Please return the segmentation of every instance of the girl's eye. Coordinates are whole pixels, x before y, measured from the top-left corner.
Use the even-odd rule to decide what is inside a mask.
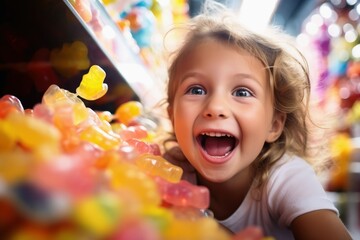
[[[205,90],[202,88],[198,86],[193,87],[189,88],[186,92],[186,94],[195,95],[202,95],[206,94]]]
[[[249,97],[253,96],[252,92],[247,89],[243,88],[242,88],[235,90],[233,93],[234,96],[241,97]]]

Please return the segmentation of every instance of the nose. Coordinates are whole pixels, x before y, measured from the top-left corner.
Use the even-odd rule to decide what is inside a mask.
[[[229,115],[230,111],[229,108],[224,96],[211,96],[213,97],[209,98],[204,109],[203,115],[207,118],[228,118],[230,114]]]

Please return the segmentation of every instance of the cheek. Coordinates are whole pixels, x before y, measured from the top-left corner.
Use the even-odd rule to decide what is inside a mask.
[[[191,153],[192,145],[192,137],[191,130],[188,130],[192,128],[183,120],[182,119],[184,118],[180,118],[180,119],[175,120],[174,127],[174,132],[176,139],[177,142],[183,153],[186,157],[188,159],[190,158],[189,153]]]
[[[248,111],[238,118],[238,120],[241,130],[241,138],[242,136],[241,142],[243,149],[251,149],[250,152],[255,153],[256,156],[261,150],[265,142],[267,137],[271,130],[271,116],[264,110],[251,112],[251,110]]]
[[[174,108],[173,119],[173,124],[174,132],[179,143],[180,144],[184,144],[187,142],[189,142],[189,138],[193,137],[192,136],[192,129],[194,121],[193,116],[191,113],[191,108],[184,106],[180,105],[176,105]]]
[[[191,128],[190,124],[189,117],[184,117],[187,116],[185,112],[180,111],[176,111],[173,116],[174,116],[173,121],[173,125],[176,136],[184,135],[188,129],[189,130]]]
[[[271,129],[273,114],[272,110],[273,106],[266,102],[264,104],[260,106],[254,107],[245,114],[246,122],[250,125],[248,126],[254,130],[251,131],[258,132],[259,135],[262,131],[265,136]]]

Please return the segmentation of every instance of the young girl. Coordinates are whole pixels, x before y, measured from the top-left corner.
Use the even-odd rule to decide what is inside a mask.
[[[211,4],[211,10],[189,21],[189,31],[182,46],[177,52],[169,70],[168,95],[168,112],[178,146],[163,154],[166,159],[184,168],[184,178],[196,184],[206,186],[210,191],[210,209],[219,223],[236,233],[250,226],[259,226],[266,236],[271,236],[277,239],[337,239],[352,239],[338,216],[338,211],[327,196],[312,167],[309,140],[308,106],[310,90],[309,77],[305,61],[297,57],[286,42],[287,37],[276,30],[259,33],[255,33],[241,26],[230,12],[217,4]]]

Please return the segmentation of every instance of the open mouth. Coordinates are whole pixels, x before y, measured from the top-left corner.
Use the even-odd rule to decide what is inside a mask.
[[[237,139],[233,136],[229,134],[214,132],[204,132],[197,136],[197,140],[199,144],[206,153],[211,156],[219,158],[224,157],[230,154],[233,150],[237,144]]]

